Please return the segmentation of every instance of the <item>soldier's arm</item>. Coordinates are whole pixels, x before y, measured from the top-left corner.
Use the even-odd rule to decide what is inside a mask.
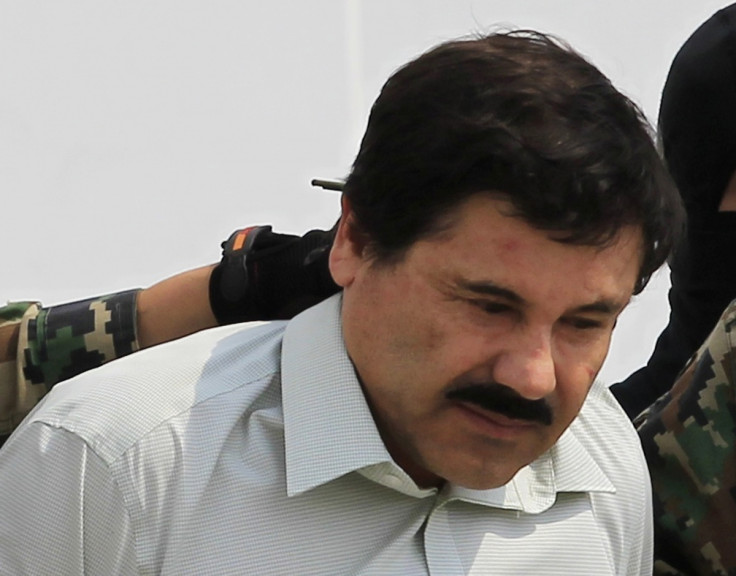
[[[167,279],[139,292],[137,300],[137,338],[139,347],[144,348],[175,339],[218,324],[210,306],[209,295],[209,284],[211,273],[215,266],[214,264],[185,272]]]
[[[135,324],[137,290],[133,290],[51,307],[43,308],[37,303],[14,303],[0,310],[7,319],[0,329],[0,435],[8,435],[49,389],[58,382],[139,349]]]
[[[636,422],[652,479],[654,506],[656,575],[693,575],[736,574],[736,465],[736,348],[736,300],[726,310],[709,337],[688,365],[670,391],[638,418]]]
[[[0,436],[7,436],[46,392],[59,382],[145,347],[172,340],[217,324],[210,308],[208,290],[210,274],[215,264],[179,274],[143,290],[132,290],[45,308],[36,303],[15,303],[0,309],[0,318],[6,318],[0,326]]]
[[[254,227],[234,232],[223,245],[223,257],[221,263],[184,272],[143,290],[134,290],[46,308],[37,303],[20,303],[0,309],[0,444],[45,393],[58,382],[136,350],[178,338],[209,327],[240,321],[288,318],[334,293],[338,288],[331,279],[327,265],[328,250],[332,241],[332,232],[314,230],[301,237],[272,233],[270,227]]]

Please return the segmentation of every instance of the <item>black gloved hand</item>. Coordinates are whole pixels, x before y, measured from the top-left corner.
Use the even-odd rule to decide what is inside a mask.
[[[331,277],[328,265],[329,252],[334,236],[334,231],[313,230],[302,236],[272,233],[271,226],[256,226],[234,232],[223,244],[223,258],[211,275],[209,290],[212,311],[220,324],[257,320],[288,319],[340,290]]]

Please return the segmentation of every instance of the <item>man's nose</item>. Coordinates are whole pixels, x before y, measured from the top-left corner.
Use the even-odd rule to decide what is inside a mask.
[[[551,338],[546,330],[526,328],[520,328],[518,332],[509,336],[502,351],[495,356],[493,370],[494,381],[513,389],[523,397],[532,400],[538,400],[547,396],[556,388],[556,377]]]

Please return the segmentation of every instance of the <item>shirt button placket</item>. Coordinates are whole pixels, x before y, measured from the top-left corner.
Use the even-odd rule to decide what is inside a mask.
[[[447,501],[436,506],[427,519],[424,534],[425,553],[430,576],[463,576],[465,572],[459,558],[452,533],[446,507]]]

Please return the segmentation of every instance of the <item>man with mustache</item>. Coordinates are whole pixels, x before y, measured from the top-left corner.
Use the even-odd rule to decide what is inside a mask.
[[[567,47],[541,34],[517,32],[443,43],[398,70],[384,86],[373,107],[360,149],[344,188],[341,215],[329,257],[330,274],[343,291],[289,321],[223,327],[131,356],[56,387],[0,451],[0,570],[10,573],[163,574],[289,573],[324,574],[648,574],[651,570],[651,501],[645,464],[632,426],[607,389],[592,383],[605,357],[616,317],[670,253],[682,220],[680,201],[656,152],[642,113],[591,64]]]

